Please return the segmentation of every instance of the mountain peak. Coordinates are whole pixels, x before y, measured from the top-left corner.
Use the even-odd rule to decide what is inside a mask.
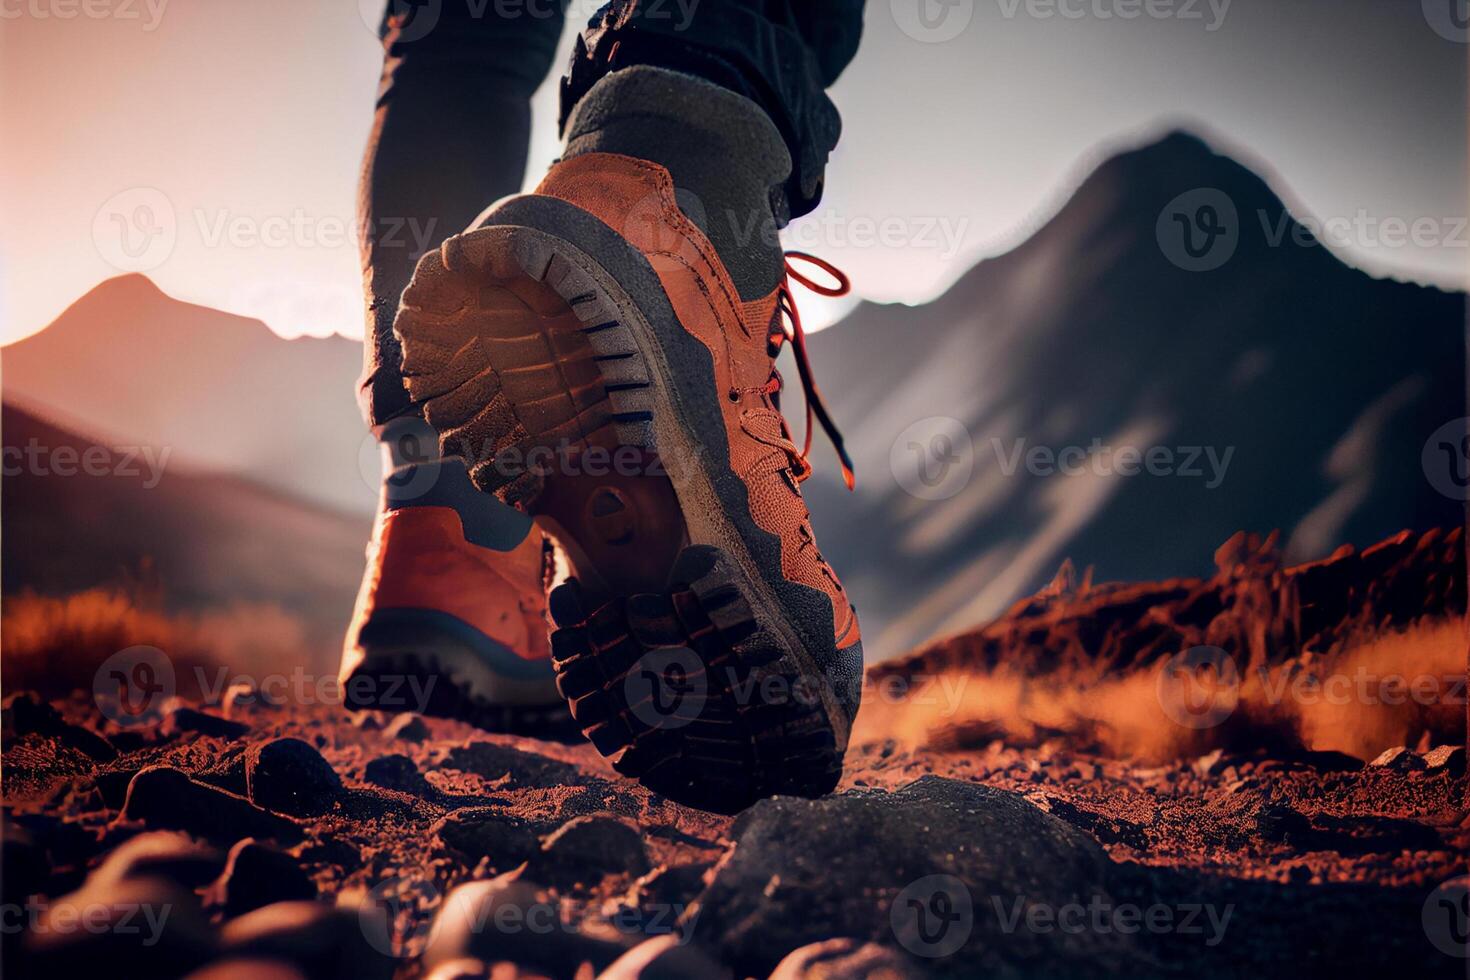
[[[1190,130],[1177,128],[1150,142],[1119,152],[1108,158],[1084,181],[1077,193],[1080,198],[1097,182],[1111,185],[1136,203],[1141,196],[1158,206],[1176,196],[1193,190],[1212,189],[1226,194],[1240,210],[1278,212],[1284,205],[1280,197],[1268,184],[1266,175],[1233,156],[1221,152],[1204,137]]]

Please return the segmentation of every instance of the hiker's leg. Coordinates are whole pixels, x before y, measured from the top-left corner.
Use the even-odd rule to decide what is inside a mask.
[[[561,119],[563,129],[580,101],[604,75],[637,65],[667,69],[694,76],[744,96],[760,107],[779,131],[792,160],[791,172],[777,206],[785,210],[777,219],[783,221],[810,212],[820,200],[825,164],[840,135],[840,118],[826,91],[855,55],[861,34],[864,0],[706,0],[684,3],[673,0],[617,0],[601,10],[579,37],[573,60],[562,84]]]
[[[563,84],[563,154],[532,193],[500,203],[418,268],[396,321],[405,366],[445,447],[488,446],[470,465],[475,486],[525,510],[564,547],[574,576],[549,597],[558,685],[583,732],[617,769],[682,802],[725,810],[774,793],[822,794],[835,786],[860,696],[863,656],[856,611],[816,544],[799,486],[812,467],[779,411],[780,378],[773,361],[792,339],[809,406],[818,404],[775,229],[816,205],[840,121],[824,89],[850,58],[862,22],[859,4],[834,4],[798,15],[795,2],[620,0],[594,15]]]
[[[474,490],[461,457],[440,458],[437,438],[405,391],[393,318],[419,257],[468,225],[487,203],[521,188],[530,128],[529,98],[550,69],[562,22],[560,3],[532,0],[516,5],[472,4],[464,0],[417,4],[393,0],[383,28],[386,61],[363,172],[360,199],[365,284],[369,307],[361,401],[383,451],[385,478],[359,596],[345,639],[341,673],[349,706],[450,716],[486,728],[550,737],[578,737],[553,682],[545,614],[546,541],[527,516]],[[383,703],[407,676],[421,681],[423,704]]]
[[[464,229],[488,203],[521,189],[530,133],[530,97],[549,73],[563,24],[562,5],[554,0],[506,6],[500,15],[496,3],[478,6],[459,0],[420,6],[389,0],[381,31],[385,56],[373,127],[366,150],[359,195],[363,270],[368,307],[361,400],[371,425],[378,426],[408,411],[408,400],[399,375],[400,353],[392,332],[393,314],[421,251]]]

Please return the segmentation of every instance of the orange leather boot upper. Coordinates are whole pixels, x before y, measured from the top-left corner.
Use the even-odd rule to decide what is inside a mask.
[[[818,549],[799,485],[812,471],[774,400],[779,386],[773,363],[782,336],[789,337],[781,323],[784,284],[765,297],[744,303],[711,244],[701,230],[677,207],[672,180],[665,169],[648,161],[610,153],[587,153],[556,164],[535,192],[565,200],[595,215],[646,255],[685,330],[702,343],[712,356],[729,447],[731,468],[747,487],[751,519],[781,541],[781,570],[786,579],[824,592],[832,602],[836,643],[839,650],[860,641],[856,615],[839,580]]]
[[[535,530],[510,552],[502,552],[467,542],[459,515],[451,507],[419,506],[379,513],[368,549],[368,570],[357,600],[349,643],[376,610],[419,609],[446,613],[468,624],[527,660],[547,659],[550,653],[544,609],[545,536]]]

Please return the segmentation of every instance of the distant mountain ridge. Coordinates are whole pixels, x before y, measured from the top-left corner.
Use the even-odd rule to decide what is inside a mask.
[[[330,669],[330,657],[350,615],[371,519],[307,503],[238,476],[201,472],[162,452],[114,451],[119,444],[66,429],[6,402],[0,415],[7,463],[0,500],[0,522],[3,526],[3,590],[7,598],[28,589],[44,595],[65,595],[97,586],[142,581],[159,587],[167,611],[199,614],[239,606],[278,610],[302,627],[314,669]],[[23,463],[15,451],[35,447],[35,463]],[[78,462],[105,449],[86,469]]]
[[[805,485],[819,539],[860,609],[870,657],[891,657],[936,634],[978,624],[1049,580],[1065,557],[1109,580],[1144,580],[1203,573],[1214,547],[1237,531],[1282,529],[1289,562],[1321,557],[1341,543],[1370,544],[1401,530],[1458,524],[1462,505],[1437,492],[1420,467],[1420,447],[1438,426],[1464,414],[1464,295],[1369,277],[1311,241],[1264,179],[1190,134],[1172,133],[1153,143],[1106,158],[1042,227],[1013,250],[975,265],[934,301],[916,307],[862,304],[837,325],[809,340],[816,372],[858,465],[858,493],[842,491],[829,451],[819,447],[816,476]],[[45,330],[3,350],[5,391],[80,431],[173,447],[178,460],[244,475],[296,497],[364,513],[373,505],[371,448],[353,400],[361,346],[344,338],[281,340],[260,323],[171,300],[140,276],[103,282]],[[1150,475],[1143,452],[1168,449],[1167,475]],[[1135,476],[1120,472],[1127,448],[1140,450]]]
[[[1289,561],[1321,557],[1341,543],[1369,544],[1403,529],[1459,525],[1462,505],[1437,492],[1421,470],[1420,449],[1436,427],[1464,414],[1464,294],[1371,277],[1345,265],[1306,234],[1262,178],[1189,134],[1173,133],[1155,143],[1111,157],[1090,174],[1056,215],[1020,247],[974,266],[938,299],[917,308],[862,304],[837,327],[811,338],[812,359],[859,468],[859,493],[843,493],[828,459],[807,487],[819,539],[854,594],[880,657],[996,615],[1012,600],[1043,585],[1065,557],[1109,580],[1146,580],[1208,571],[1203,556],[1236,531],[1283,529]],[[1028,473],[1025,452],[1090,447],[1170,448],[1176,476]],[[965,489],[946,499],[927,500],[904,491],[898,478],[918,475],[901,437],[907,444],[968,435],[972,475]],[[1187,225],[1198,253],[1206,243],[1197,220],[1213,227],[1228,223],[1214,254],[1192,259],[1180,234]],[[1218,485],[1210,487],[1207,450],[1228,461]],[[1179,473],[1192,446],[1201,477]]]
[[[360,343],[343,337],[282,339],[258,321],[174,300],[140,274],[106,280],[70,306],[50,327],[0,350],[5,396],[12,403],[32,405],[80,432],[171,448],[183,460],[219,471],[235,472],[309,500],[343,509],[367,511],[374,505],[374,489],[358,474],[366,431],[354,398],[362,356]]]

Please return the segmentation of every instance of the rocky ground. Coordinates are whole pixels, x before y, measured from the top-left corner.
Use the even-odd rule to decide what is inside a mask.
[[[1464,884],[1470,843],[1463,737],[1440,741],[1442,720],[1370,761],[1285,738],[1249,739],[1226,723],[1209,730],[1229,734],[1146,762],[1084,726],[1016,725],[962,698],[943,720],[913,724],[934,711],[869,693],[871,712],[855,738],[839,792],[823,800],[768,799],[732,819],[685,808],[620,777],[588,747],[485,734],[451,721],[342,711],[333,704],[280,703],[237,687],[219,705],[175,702],[148,724],[124,726],[104,716],[90,695],[52,701],[11,691],[4,706],[3,962],[6,977],[496,977],[1313,976],[1463,976],[1470,915]],[[1220,580],[1148,587],[1175,597],[1139,606],[1135,593],[1064,582],[994,626],[874,673],[876,678],[914,677],[924,669],[979,679],[985,667],[962,659],[1008,630],[1041,659],[1049,637],[1077,637],[1077,603],[1094,603],[1087,643],[1125,657],[1124,601],[1138,622],[1182,624],[1178,603],[1227,592],[1275,604],[1288,584],[1315,610],[1328,592],[1305,590],[1302,570],[1241,571],[1242,561],[1223,560]],[[1343,556],[1309,574],[1358,595],[1333,620],[1341,622],[1416,567],[1420,589],[1464,559],[1458,538],[1400,542],[1385,571],[1382,552]],[[1197,627],[1229,647],[1228,601]],[[1247,631],[1272,663],[1284,662],[1268,630]],[[1021,630],[1025,617],[1048,618],[1052,630]],[[1351,584],[1371,570],[1378,593]]]

